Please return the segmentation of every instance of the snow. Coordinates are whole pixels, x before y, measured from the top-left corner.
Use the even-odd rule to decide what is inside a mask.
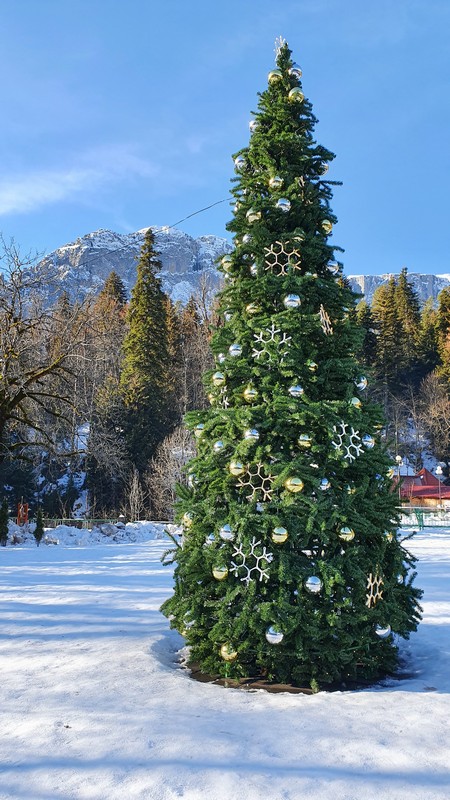
[[[167,542],[159,538],[163,526],[136,523],[130,531],[137,539],[133,542],[73,544],[61,534],[59,547],[1,547],[0,602],[2,625],[0,641],[2,704],[0,759],[0,800],[173,800],[182,796],[186,800],[299,800],[305,798],[320,800],[448,800],[450,793],[448,746],[450,731],[450,528],[421,532],[409,546],[419,557],[418,584],[424,588],[424,620],[409,642],[402,645],[405,677],[363,691],[310,695],[242,691],[193,681],[179,663],[179,651],[184,642],[158,610],[161,603],[172,591],[172,570],[159,562]]]

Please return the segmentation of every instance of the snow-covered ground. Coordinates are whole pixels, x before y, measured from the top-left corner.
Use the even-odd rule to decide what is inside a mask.
[[[450,800],[450,529],[428,530],[418,535],[410,547],[420,556],[418,585],[424,587],[424,619],[418,631],[402,649],[411,677],[363,691],[314,695],[270,694],[261,691],[249,692],[194,682],[178,664],[177,653],[184,642],[159,612],[160,603],[171,593],[172,571],[158,560],[167,543],[158,537],[161,528],[147,526],[144,542],[136,528],[134,542],[0,548],[0,604],[2,624],[0,630],[0,800],[175,800],[370,800]]]

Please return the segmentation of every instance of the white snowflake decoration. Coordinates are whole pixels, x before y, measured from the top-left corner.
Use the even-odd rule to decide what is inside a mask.
[[[286,40],[281,35],[275,39],[275,52],[277,59],[279,55],[282,48],[286,43]]]
[[[250,502],[260,493],[262,502],[271,501],[274,490],[272,487],[275,477],[270,474],[263,475],[264,465],[260,462],[254,465],[247,465],[246,470],[243,476],[239,478],[237,485],[240,488],[248,487],[250,493],[246,495],[246,499]],[[257,469],[252,469],[252,466]]]
[[[282,335],[280,329],[275,327],[273,322],[271,327],[265,329],[258,334],[254,334],[255,345],[261,345],[260,349],[255,346],[252,350],[252,357],[258,359],[265,354],[270,362],[272,355],[276,354],[281,363],[288,352],[288,349],[282,350],[285,346],[289,347],[292,337],[283,332]]]
[[[323,305],[321,304],[319,312],[320,321],[323,332],[327,335],[333,334],[333,328],[331,324],[331,320]]]
[[[355,431],[353,427],[350,428],[350,433],[347,432],[348,424],[342,421],[338,426],[333,426],[333,430],[335,436],[331,443],[335,450],[343,453],[343,457],[350,462],[354,461],[359,456],[364,452],[361,442],[361,438],[359,435],[359,431]]]
[[[227,393],[226,386],[222,386],[220,391],[220,395],[219,402],[222,408],[226,409],[230,407],[229,399]]]
[[[300,270],[301,253],[295,246],[294,242],[286,241],[288,242],[275,241],[270,247],[264,248],[266,256],[265,259],[265,271],[276,272],[277,275],[283,276],[287,275],[287,270],[290,266],[295,270]]]
[[[239,570],[244,570],[245,574],[239,579],[248,586],[251,580],[257,579],[260,581],[264,580],[267,581],[269,576],[268,566],[273,561],[273,554],[267,551],[264,545],[259,555],[257,553],[257,548],[261,546],[261,541],[253,537],[250,547],[250,553],[245,553],[242,544],[236,546],[232,556],[242,559],[240,565],[233,561],[231,563],[232,567],[231,571],[239,578]],[[267,566],[262,566],[263,562],[267,562]]]
[[[384,584],[382,577],[379,575],[374,575],[370,573],[367,580],[367,586],[368,592],[366,595],[366,606],[369,608],[376,605],[377,601],[383,599],[383,591],[380,587]]]

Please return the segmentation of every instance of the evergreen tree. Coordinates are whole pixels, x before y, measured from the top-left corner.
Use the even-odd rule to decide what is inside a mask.
[[[396,496],[391,482],[391,461],[380,440],[381,410],[366,398],[366,381],[354,354],[361,346],[361,330],[354,320],[355,297],[343,281],[328,238],[336,220],[330,208],[331,186],[323,177],[334,154],[315,142],[313,134],[315,119],[301,88],[299,68],[292,62],[289,47],[282,43],[267,88],[260,96],[249,145],[236,155],[235,216],[228,228],[235,234],[235,250],[221,261],[227,280],[219,301],[224,321],[211,340],[217,368],[206,376],[213,407],[186,416],[198,440],[198,455],[189,465],[191,489],[180,492],[179,513],[184,525],[183,546],[176,550],[175,593],[162,608],[191,647],[191,657],[205,673],[233,677],[263,675],[269,680],[324,687],[351,678],[373,679],[395,668],[397,651],[393,633],[406,637],[417,627],[419,590],[413,588],[413,559],[397,538]]]
[[[36,542],[37,546],[39,546],[44,534],[43,515],[40,505],[37,510],[36,517],[36,523],[35,528],[33,532]]]
[[[370,306],[365,301],[361,301],[357,304],[356,311],[356,316],[358,323],[364,332],[364,337],[360,353],[361,361],[367,368],[371,368],[374,364],[376,359],[377,345],[377,339],[375,329],[375,324]]]
[[[123,281],[117,273],[113,269],[106,280],[102,289],[99,294],[99,298],[107,298],[114,301],[118,308],[123,309],[127,302],[127,292]]]
[[[447,381],[450,380],[450,287],[447,287],[440,292],[438,299],[437,321],[438,335],[438,350],[441,363],[438,369],[440,376],[445,377]]]
[[[6,498],[4,498],[1,504],[0,509],[0,545],[4,547],[7,543],[8,531],[9,513],[8,502]]]
[[[131,459],[139,471],[143,471],[154,454],[158,445],[174,426],[173,394],[171,384],[166,297],[161,287],[161,282],[157,274],[162,267],[154,248],[154,236],[150,227],[146,234],[137,268],[137,280],[133,289],[127,315],[128,327],[123,346],[123,361],[120,384],[126,411],[125,422],[125,435]]]
[[[417,347],[418,351],[419,367],[419,374],[422,379],[433,371],[440,364],[439,352],[438,312],[434,306],[433,299],[429,298],[424,305],[422,310]]]
[[[372,313],[377,333],[377,343],[374,369],[376,378],[380,381],[386,394],[388,390],[398,388],[399,374],[404,367],[404,360],[399,346],[401,341],[401,324],[396,312],[396,285],[395,278],[391,277],[388,283],[377,288],[374,294],[372,305]]]

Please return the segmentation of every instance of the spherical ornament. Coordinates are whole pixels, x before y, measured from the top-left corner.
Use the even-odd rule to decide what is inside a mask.
[[[362,445],[367,449],[371,449],[374,447],[375,443],[375,439],[371,436],[365,433],[362,437]]]
[[[281,544],[285,542],[288,538],[288,533],[287,529],[282,526],[277,526],[272,530],[271,537],[273,542],[277,544]]]
[[[223,441],[221,440],[217,440],[213,445],[213,449],[215,453],[220,453],[225,447],[225,445]]]
[[[260,306],[259,306],[255,303],[251,303],[246,306],[246,310],[247,314],[252,315],[259,313],[261,310]]]
[[[303,481],[298,477],[293,476],[289,478],[285,481],[284,485],[287,490],[292,493],[297,493],[302,491],[304,487]]]
[[[323,175],[327,173],[329,168],[328,163],[324,161],[323,161],[318,164],[318,171],[320,175]]]
[[[225,363],[226,357],[224,353],[219,353],[217,357],[217,360],[219,364]]]
[[[387,477],[391,479],[394,477],[395,473],[395,469],[394,467],[390,467],[387,472]]]
[[[229,348],[229,352],[230,356],[235,357],[239,357],[242,353],[242,347],[240,344],[234,343]]]
[[[298,294],[287,294],[283,299],[283,304],[287,309],[291,309],[298,308],[301,304],[301,300]]]
[[[291,77],[295,77],[296,79],[300,79],[302,76],[302,70],[298,64],[297,63],[293,63],[292,67],[289,69],[288,73]]]
[[[246,402],[251,403],[255,402],[258,397],[258,391],[254,388],[250,386],[247,386],[243,393],[243,396]]]
[[[232,316],[232,312],[228,310],[227,309],[224,313],[224,318],[227,322],[231,320]]]
[[[384,535],[387,540],[387,541],[392,542],[394,538],[394,534],[390,531],[386,531],[385,530]]]
[[[209,546],[210,545],[214,544],[216,540],[214,533],[210,533],[207,537],[205,541],[205,544]]]
[[[258,274],[258,266],[256,263],[252,263],[250,266],[250,272],[251,276],[256,277]]]
[[[223,565],[224,566],[218,566],[213,568],[212,573],[214,578],[219,581],[226,579],[228,575],[228,570],[227,566]]]
[[[242,238],[242,243],[244,244],[248,244],[252,242],[252,238],[251,234],[246,233]]]
[[[251,224],[261,219],[261,212],[254,209],[255,208],[250,208],[246,213],[246,217],[247,221]]]
[[[329,480],[326,478],[322,478],[320,482],[319,487],[322,491],[325,491],[331,488],[331,484]]]
[[[339,533],[339,538],[343,541],[344,541],[348,542],[353,540],[355,536],[355,534],[354,530],[347,526],[344,526],[340,528]]]
[[[241,206],[241,204],[240,203],[236,203],[233,208],[234,215],[235,214],[237,214]]]
[[[312,440],[310,435],[305,433],[306,434],[301,434],[298,439],[298,443],[301,448],[307,449],[311,447],[311,442]]]
[[[322,581],[316,576],[310,576],[305,582],[305,587],[310,593],[315,594],[319,593],[322,588]]]
[[[290,211],[291,207],[291,203],[289,199],[285,198],[281,198],[276,202],[276,207],[280,210],[284,212],[286,212]]]
[[[196,438],[201,438],[204,432],[204,427],[205,427],[203,423],[200,423],[195,426],[194,430],[194,434]]]
[[[191,513],[189,512],[185,512],[187,513],[183,514],[182,521],[183,526],[187,529],[191,528],[193,523],[193,518]]]
[[[375,632],[379,637],[383,639],[388,637],[391,633],[391,626],[389,625],[378,625],[378,623],[375,627]]]
[[[232,259],[230,255],[226,255],[222,257],[221,262],[222,269],[227,273],[231,270],[233,264]]]
[[[330,220],[324,219],[321,224],[322,230],[327,235],[331,233],[332,231],[333,226]]]
[[[268,81],[269,83],[273,83],[278,81],[282,78],[282,74],[281,70],[277,69],[272,69],[268,74]]]
[[[404,576],[402,574],[398,574],[397,577],[397,583],[399,584],[403,584],[404,582]]]
[[[188,484],[189,488],[194,488],[194,487],[198,482],[198,480],[195,474],[191,472],[188,475]]]
[[[364,376],[360,376],[355,382],[356,388],[360,389],[358,390],[363,390],[367,388],[368,382],[367,378]]]
[[[293,397],[300,397],[304,394],[304,390],[303,387],[298,384],[293,384],[295,385],[290,386],[288,390],[288,393]]]
[[[235,168],[239,171],[243,170],[245,168],[246,162],[245,158],[243,156],[239,156],[234,159]]]
[[[282,187],[283,183],[283,179],[279,176],[274,176],[270,178],[269,183],[269,187],[272,189],[276,190]]]
[[[228,468],[230,473],[234,476],[238,476],[242,475],[245,471],[245,468],[243,464],[239,461],[231,461]]]
[[[232,644],[226,643],[221,646],[220,650],[220,654],[223,659],[228,662],[235,660],[237,656],[237,652],[234,648]]]
[[[221,371],[220,373],[219,371],[214,373],[212,377],[212,381],[215,386],[221,386],[225,384],[225,376]]]
[[[270,626],[267,630],[265,635],[267,640],[270,644],[277,645],[281,643],[284,637],[284,635],[278,627],[274,626]]]
[[[258,121],[254,119],[253,119],[249,121],[249,129],[251,133],[254,133],[258,126]]]
[[[253,441],[259,440],[260,436],[260,435],[257,429],[253,428],[249,429],[244,432],[244,439],[249,440],[255,440]]]
[[[327,262],[327,268],[330,272],[330,273],[334,275],[338,273],[339,271],[339,264],[336,260],[331,260]]]
[[[304,98],[304,95],[302,91],[299,87],[294,87],[289,91],[288,96],[289,101],[294,102],[303,102]]]
[[[355,408],[360,409],[362,405],[362,404],[359,398],[355,397],[352,397],[350,403],[350,405],[354,407]]]
[[[224,524],[221,528],[219,532],[219,535],[222,540],[227,541],[233,541],[235,537],[235,533],[234,532],[229,524]]]
[[[309,371],[314,372],[316,371],[318,367],[317,363],[310,359],[308,359],[306,363],[306,365]]]

